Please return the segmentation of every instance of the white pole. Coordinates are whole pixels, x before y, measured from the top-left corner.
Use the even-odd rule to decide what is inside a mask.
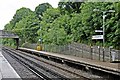
[[[103,11],[103,46],[104,48],[105,40],[105,17],[106,17],[105,13],[107,12]]]

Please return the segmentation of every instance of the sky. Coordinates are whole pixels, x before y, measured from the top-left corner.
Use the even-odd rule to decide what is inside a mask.
[[[42,3],[48,2],[49,3],[55,8],[58,6],[58,2],[61,0],[0,0],[0,30],[4,29],[4,27],[8,22],[9,24],[9,22],[13,17],[16,12],[16,10],[21,8],[22,7],[30,8],[33,12],[34,11],[36,6],[37,6]]]

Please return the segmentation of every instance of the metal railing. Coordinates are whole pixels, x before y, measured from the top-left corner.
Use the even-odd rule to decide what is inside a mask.
[[[71,55],[84,58],[95,60],[104,61],[111,61],[109,62],[114,61],[120,60],[120,50],[110,49],[112,48],[106,48],[95,46],[89,46],[84,44],[78,43],[70,43],[72,44],[63,45],[59,46],[61,45],[57,46],[59,45],[42,45],[44,51],[56,53],[68,55]],[[37,44],[36,46],[36,44],[31,44],[23,47],[34,49],[36,49]]]

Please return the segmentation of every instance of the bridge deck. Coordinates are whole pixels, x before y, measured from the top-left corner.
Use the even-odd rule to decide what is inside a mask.
[[[0,38],[19,38],[19,36],[14,33],[13,33],[9,31],[0,30]]]
[[[120,67],[119,69],[120,65],[119,67],[120,63],[114,63],[106,62],[102,62],[94,60],[92,60],[84,58],[77,57],[73,56],[60,54],[56,53],[47,52],[43,51],[39,51],[31,49],[25,48],[20,48],[18,49],[25,50],[33,52],[38,53],[42,55],[46,55],[47,56],[56,58],[62,60],[70,61],[71,62],[78,63],[82,65],[87,66],[91,68],[92,68],[103,71],[114,74],[119,75],[120,75]]]

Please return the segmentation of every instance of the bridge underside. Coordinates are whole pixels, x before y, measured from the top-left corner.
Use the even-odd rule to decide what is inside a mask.
[[[16,49],[18,49],[19,45],[19,36],[13,33],[8,31],[0,30],[0,38],[3,38],[1,39],[6,38],[11,38],[15,40],[16,41],[16,45],[17,45]]]

